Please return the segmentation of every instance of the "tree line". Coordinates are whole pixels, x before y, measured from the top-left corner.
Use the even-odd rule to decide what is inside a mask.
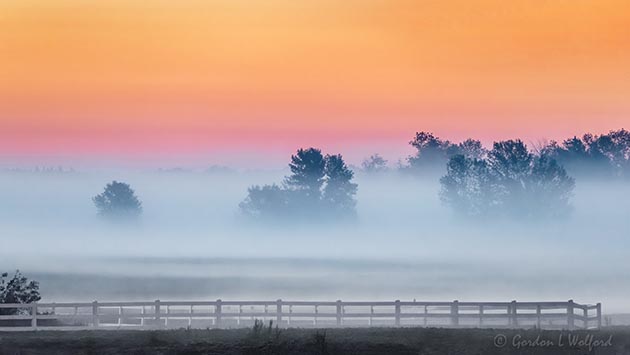
[[[630,132],[622,129],[599,135],[588,134],[567,139],[560,143],[553,141],[530,149],[520,138],[496,142],[487,150],[479,140],[467,139],[459,143],[443,140],[429,132],[417,132],[409,144],[416,150],[398,170],[406,174],[439,178],[441,187],[439,194],[442,201],[457,213],[476,217],[489,216],[547,217],[554,218],[568,215],[571,210],[570,200],[575,186],[575,179],[600,178],[630,178]],[[323,154],[321,150],[313,147],[299,150],[290,157],[289,168],[291,173],[281,183],[249,186],[245,199],[239,205],[240,214],[252,220],[270,220],[281,219],[297,221],[347,220],[356,217],[356,198],[358,184],[354,182],[354,172],[339,154]],[[92,198],[99,215],[111,219],[136,219],[142,212],[142,203],[128,184],[114,181],[105,187],[104,192]],[[380,173],[388,170],[387,161],[377,153],[362,162],[361,168],[366,173]]]
[[[630,179],[630,132],[624,129],[610,131],[606,134],[596,135],[588,133],[580,137],[567,138],[561,142],[553,141],[537,146],[532,149],[536,155],[547,157],[554,160],[572,175],[581,178],[621,178]],[[448,161],[456,155],[462,155],[472,159],[484,159],[488,153],[479,140],[468,139],[458,144],[443,140],[429,132],[418,132],[409,144],[416,149],[416,153],[407,159],[407,165],[400,167],[404,171],[420,174],[428,174],[434,172],[442,172]]]
[[[521,217],[557,217],[566,216],[570,210],[569,201],[575,184],[574,180],[556,160],[544,154],[536,154],[529,152],[525,144],[519,140],[510,140],[494,143],[493,148],[479,157],[472,157],[462,154],[456,154],[448,160],[446,175],[440,179],[441,187],[440,198],[448,205],[458,212],[473,216],[504,215]]]

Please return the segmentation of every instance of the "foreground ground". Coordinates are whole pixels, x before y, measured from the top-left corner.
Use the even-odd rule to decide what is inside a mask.
[[[0,332],[0,355],[110,354],[288,354],[302,355],[345,354],[370,355],[423,354],[483,355],[504,354],[630,354],[630,328],[606,328],[601,330],[569,332],[561,331],[471,329],[398,328],[330,329],[277,329],[269,326],[250,329],[218,330],[113,331],[92,331],[58,332],[48,331],[16,333]]]

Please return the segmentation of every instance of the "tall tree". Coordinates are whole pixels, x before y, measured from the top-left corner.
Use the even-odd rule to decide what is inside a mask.
[[[574,179],[569,176],[564,168],[555,160],[542,154],[534,159],[532,169],[529,190],[530,195],[535,199],[530,202],[534,215],[538,209],[542,209],[546,213],[553,216],[561,216],[565,215],[569,212],[570,200],[575,184]]]
[[[115,181],[106,185],[104,192],[92,198],[99,215],[110,218],[120,218],[124,219],[133,218],[137,218],[142,212],[142,204],[129,184]]]
[[[358,185],[352,182],[354,172],[348,168],[341,155],[327,155],[325,159],[326,187],[325,185],[323,197],[327,205],[338,214],[354,214],[356,202],[354,197],[357,192]]]
[[[441,186],[440,197],[443,202],[451,206],[460,213],[476,216],[485,214],[490,212],[496,205],[494,189],[494,177],[489,171],[488,165],[485,160],[473,159],[460,154],[455,156],[450,159],[447,165],[447,174],[440,179]]]
[[[296,154],[291,157],[290,167],[292,175],[285,177],[283,186],[271,185],[249,187],[246,199],[239,206],[242,213],[248,217],[277,218],[300,221],[311,220],[315,221],[321,218],[329,218],[335,216],[346,216],[354,214],[356,202],[354,198],[358,185],[352,182],[354,174],[345,163],[341,155],[328,155],[324,157],[319,149],[310,148],[308,149],[299,149]]]
[[[509,140],[494,143],[493,148],[488,154],[488,163],[493,171],[497,174],[499,179],[510,180],[516,183],[523,184],[523,179],[527,176],[533,157],[525,145],[521,140]]]
[[[289,165],[292,175],[285,178],[285,183],[289,188],[299,192],[301,196],[308,200],[314,201],[321,199],[321,189],[324,182],[325,168],[326,162],[320,150],[313,148],[307,149],[299,149],[296,154],[291,156],[291,161]]]

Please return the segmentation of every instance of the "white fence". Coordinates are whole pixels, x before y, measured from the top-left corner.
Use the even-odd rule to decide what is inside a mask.
[[[195,328],[231,328],[251,326],[255,320],[272,321],[280,327],[344,327],[385,326],[406,327],[417,326],[440,327],[462,327],[525,328],[534,327],[546,329],[584,329],[601,327],[601,304],[591,305],[578,304],[571,300],[564,302],[429,302],[411,301],[375,302],[349,302],[340,300],[331,302],[289,301],[196,301],[188,302],[176,301],[166,302],[157,300],[153,302],[114,302],[62,303],[0,304],[0,331],[107,329],[155,329],[188,327]]]

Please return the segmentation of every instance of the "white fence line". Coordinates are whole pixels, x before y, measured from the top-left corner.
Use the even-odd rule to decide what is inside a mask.
[[[250,326],[255,320],[272,321],[279,327],[346,327],[379,326],[487,327],[562,329],[579,329],[600,328],[602,323],[601,304],[589,305],[576,303],[571,300],[564,302],[461,302],[457,301],[447,302],[396,301],[390,302],[340,301],[317,302],[313,301],[218,301],[189,301],[117,302],[60,303],[0,304],[0,331],[103,329],[153,329],[186,327],[197,328],[228,328]]]

